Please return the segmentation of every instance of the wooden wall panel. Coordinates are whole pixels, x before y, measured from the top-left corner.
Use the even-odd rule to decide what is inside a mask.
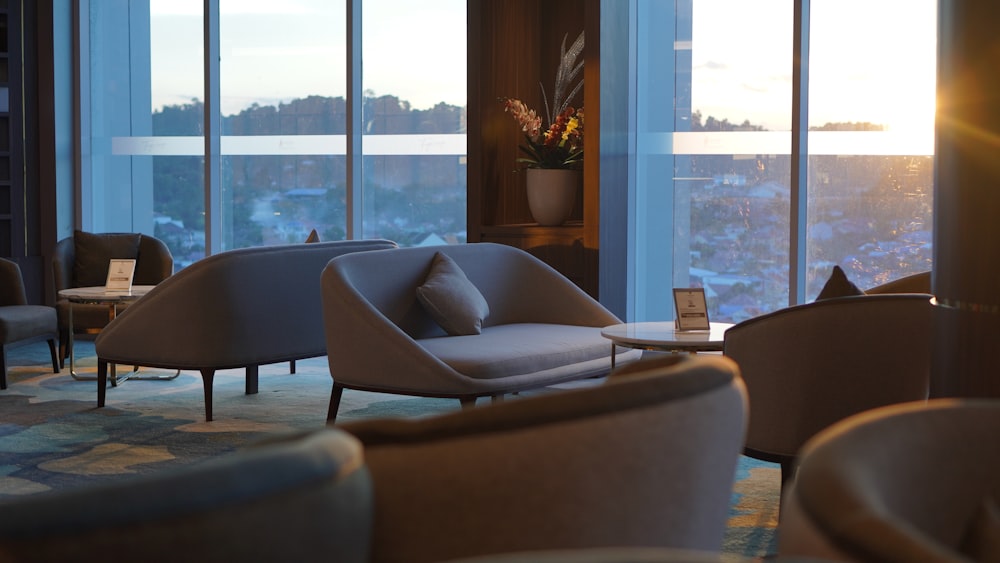
[[[592,295],[597,296],[599,169],[599,139],[596,116],[599,110],[599,0],[471,0],[467,3],[469,20],[468,173],[468,240],[500,242],[528,250],[571,278]],[[541,227],[534,223],[527,205],[524,174],[517,164],[518,148],[524,138],[510,116],[503,111],[502,97],[519,98],[538,112],[545,112],[540,84],[551,97],[563,37],[570,44],[585,27],[587,31],[584,105],[586,109],[586,152],[583,188],[570,221],[559,227]]]

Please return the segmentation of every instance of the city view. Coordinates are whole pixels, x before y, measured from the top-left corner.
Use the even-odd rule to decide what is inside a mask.
[[[154,234],[168,242],[179,268],[220,249],[302,242],[314,228],[323,240],[386,237],[406,246],[466,242],[466,134],[464,1],[448,0],[414,3],[403,0],[365,0],[363,13],[360,141],[347,138],[345,3],[325,0],[295,0],[286,5],[222,0],[219,5],[220,67],[209,78],[221,92],[218,122],[217,176],[205,179],[203,2],[154,0],[150,2],[150,68],[128,70],[107,33],[91,51],[106,76],[126,75],[151,89],[149,108],[132,108],[132,121],[151,115],[150,131],[127,128],[113,101],[92,119],[134,144],[93,168],[103,216],[114,217],[135,198],[105,173],[149,157],[150,179],[132,174],[133,190],[150,192]],[[661,77],[650,72],[641,86],[655,124],[639,121],[636,153],[655,161],[639,189],[649,191],[657,206],[636,210],[664,226],[632,233],[640,243],[658,249],[637,259],[635,275],[651,295],[681,283],[705,287],[714,320],[736,321],[788,305],[791,222],[791,14],[771,1],[694,0],[688,10],[650,2],[647,22],[663,42],[652,41],[639,58],[673,62]],[[804,253],[805,299],[815,298],[835,263],[861,288],[931,267],[934,4],[929,0],[911,1],[906,25],[888,17],[897,1],[826,0],[812,2],[809,111],[810,156],[806,157]],[[104,29],[129,29],[119,12],[95,3],[93,21],[108,21]],[[348,193],[347,142],[361,147]],[[96,83],[92,98],[114,100],[113,82]],[[655,304],[643,313],[659,318],[670,313],[669,304]],[[133,216],[146,220],[143,195]],[[143,143],[163,143],[158,150],[145,151]],[[675,29],[654,25],[662,15]],[[450,137],[448,151],[433,145]],[[844,29],[851,29],[854,40],[843,42]],[[173,153],[174,141],[192,143]]]
[[[342,155],[269,155],[251,154],[222,156],[222,185],[230,200],[226,203],[232,211],[227,222],[233,248],[302,242],[314,228],[322,240],[339,240],[346,237],[346,158]],[[405,246],[436,243],[457,244],[466,240],[466,168],[464,156],[402,155],[366,155],[363,160],[364,238],[387,238]],[[181,267],[204,256],[203,158],[178,156],[154,159],[154,208],[156,212],[155,235],[167,242]],[[256,105],[222,119],[222,134],[228,136],[301,136],[343,134],[346,127],[346,103],[343,98],[310,97],[273,106]],[[363,127],[366,137],[457,133],[465,131],[465,108],[442,103],[423,111],[393,96],[366,96]],[[186,105],[165,107],[153,115],[154,132],[164,136],[184,134],[203,118],[203,104],[195,102]]]

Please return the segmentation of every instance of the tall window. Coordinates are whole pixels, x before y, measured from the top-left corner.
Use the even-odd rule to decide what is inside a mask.
[[[738,321],[797,302],[814,299],[836,263],[862,288],[930,268],[930,241],[935,59],[935,1],[923,0],[902,3],[897,0],[811,0],[811,16],[803,25],[807,81],[799,89],[793,85],[795,4],[804,0],[639,0],[635,26],[638,59],[635,234],[636,244],[633,278],[636,306],[629,314],[637,320],[673,318],[670,287],[705,287],[713,320]],[[793,110],[808,107],[808,119],[802,121],[805,152],[793,146]],[[805,295],[798,295],[789,282],[793,271],[805,282]],[[806,170],[804,186],[792,174],[794,162]],[[805,201],[804,212],[792,205],[799,193]],[[793,249],[792,240],[805,250],[803,259]]]
[[[236,0],[103,0],[88,3],[81,22],[83,65],[83,225],[93,231],[142,231],[166,240],[180,268],[210,253],[233,248],[302,242],[314,228],[323,240],[384,237],[406,244],[465,241],[465,181],[466,49],[464,0],[436,0],[414,4],[397,0],[301,0],[265,3]],[[361,68],[364,93],[351,107],[348,73]],[[351,171],[347,157],[357,137],[364,163]],[[362,16],[350,43],[348,9]],[[348,124],[355,118],[361,125],[352,131]]]

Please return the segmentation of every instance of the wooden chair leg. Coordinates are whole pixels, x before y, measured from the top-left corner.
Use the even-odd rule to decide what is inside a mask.
[[[201,372],[203,379],[204,389],[205,405],[206,421],[213,421],[212,402],[212,390],[215,370],[211,368],[206,368],[201,370]]]
[[[295,374],[296,372],[296,360],[290,360],[289,363],[290,374]]]
[[[250,365],[246,367],[246,375],[245,394],[258,394],[259,365],[254,365]]]
[[[474,407],[476,403],[477,397],[472,396],[470,397],[461,397],[460,400],[461,406],[463,409],[470,408]]]
[[[344,388],[334,382],[328,409],[327,421],[327,425],[333,425],[335,422]]]
[[[60,373],[60,364],[57,353],[56,344],[54,339],[50,339],[46,342],[48,342],[53,369],[53,373],[57,374]]]
[[[6,351],[6,347],[0,344],[0,371],[0,390],[7,389],[7,374]]]
[[[97,393],[98,397],[97,404],[99,408],[105,406],[107,381],[108,379],[108,361],[98,358],[97,373]]]

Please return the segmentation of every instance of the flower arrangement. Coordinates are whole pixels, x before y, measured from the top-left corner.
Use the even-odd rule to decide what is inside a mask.
[[[576,61],[584,46],[584,35],[582,31],[570,48],[566,48],[567,36],[563,39],[553,95],[551,109],[546,96],[544,86],[540,85],[545,106],[547,126],[543,127],[542,118],[519,99],[503,98],[505,112],[509,112],[525,135],[526,143],[518,147],[526,155],[516,160],[530,168],[563,169],[578,169],[582,166],[584,142],[584,109],[571,107],[568,103],[581,91],[583,84],[582,77],[574,84],[583,67],[583,62]]]

